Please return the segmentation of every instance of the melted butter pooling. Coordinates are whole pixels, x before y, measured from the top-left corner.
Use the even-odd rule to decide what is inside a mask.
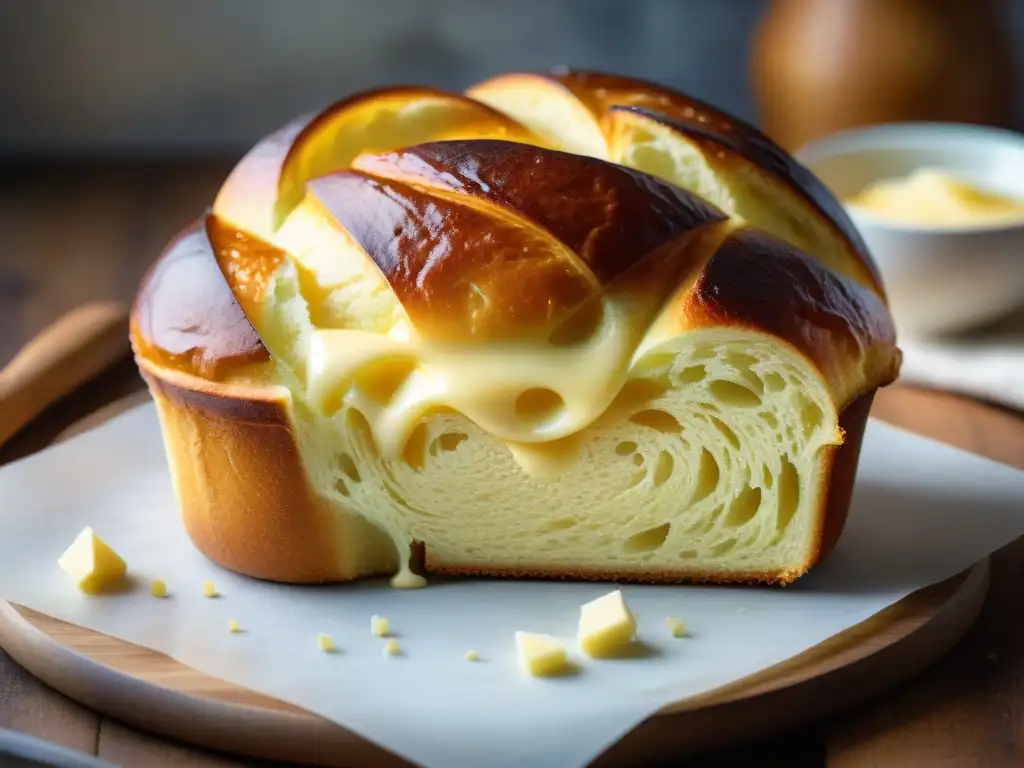
[[[356,474],[379,473],[385,494],[358,500],[345,491],[341,503],[368,517],[391,537],[400,553],[410,553],[416,539],[414,517],[432,517],[433,502],[411,500],[402,494],[403,474],[418,463],[426,433],[438,414],[454,413],[516,467],[520,481],[541,485],[579,470],[589,447],[583,436],[620,396],[637,349],[671,289],[690,280],[733,225],[727,221],[705,231],[696,240],[678,239],[675,248],[693,247],[687,258],[668,248],[660,251],[639,270],[627,271],[603,287],[601,294],[569,311],[546,337],[533,336],[522,340],[456,341],[421,335],[378,270],[354,241],[312,207],[300,206],[277,232],[274,243],[291,257],[278,270],[256,321],[275,358],[289,370],[294,398],[299,407],[303,448],[314,484],[330,495],[332,467],[322,458],[348,449],[354,455],[374,455],[374,467],[366,465]],[[393,587],[422,587],[403,554]],[[494,457],[479,460],[494,467]],[[362,428],[366,437],[352,434]],[[355,440],[347,449],[338,445]]]
[[[867,187],[847,201],[852,206],[863,209],[880,218],[907,225],[962,226],[1004,223],[1017,220],[1024,221],[1024,199],[1018,199],[988,191],[936,169],[922,168],[903,178],[881,180]]]
[[[506,345],[484,348],[474,345],[434,345],[416,340],[406,341],[379,334],[337,329],[313,331],[310,339],[307,372],[307,394],[312,405],[327,416],[340,405],[343,396],[364,413],[373,413],[374,438],[386,459],[399,458],[413,428],[424,415],[439,408],[453,408],[496,437],[522,446],[559,440],[577,432],[592,423],[621,389],[637,339],[629,309],[609,303],[606,309],[607,320],[592,340],[571,348],[558,348],[547,345]],[[351,387],[362,371],[390,363],[409,368],[408,375],[393,392],[368,391],[377,381],[371,377],[367,385]]]
[[[596,320],[569,338],[487,343],[438,341],[420,335],[389,292],[377,290],[379,277],[362,268],[363,254],[337,248],[334,275],[312,287],[302,276],[319,256],[307,250],[284,260],[266,288],[266,299],[253,318],[273,356],[279,382],[291,390],[297,442],[312,486],[344,514],[356,514],[372,522],[394,542],[401,566],[391,583],[397,588],[416,588],[426,583],[409,566],[418,541],[440,562],[487,570],[476,554],[502,540],[503,553],[527,572],[569,556],[582,563],[609,549],[619,567],[663,562],[666,569],[702,557],[713,567],[732,550],[757,539],[749,567],[757,569],[801,542],[812,520],[821,477],[820,450],[841,441],[828,385],[810,363],[759,332],[720,329],[679,334],[677,302],[637,288],[634,282],[606,286],[596,305]],[[363,302],[365,326],[345,328],[350,298]],[[674,277],[674,296],[687,292],[694,275]],[[721,233],[700,246],[714,253]],[[541,548],[515,542],[543,541]]]
[[[657,307],[612,292],[601,299],[601,321],[589,338],[564,347],[541,341],[482,346],[471,343],[438,343],[423,339],[406,323],[399,323],[388,333],[339,328],[308,327],[304,355],[296,347],[295,364],[304,369],[301,399],[315,423],[330,423],[337,432],[351,429],[344,416],[355,411],[363,417],[374,449],[386,464],[409,463],[410,446],[416,446],[416,432],[434,413],[454,411],[503,444],[524,476],[543,484],[575,466],[581,445],[581,433],[606,413],[619,395],[630,373],[631,361]],[[415,538],[400,518],[382,514],[373,520],[393,539],[401,552],[410,552]],[[415,588],[426,584],[402,557],[400,571],[392,580],[392,587]]]

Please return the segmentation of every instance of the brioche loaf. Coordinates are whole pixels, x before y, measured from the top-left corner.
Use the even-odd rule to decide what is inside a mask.
[[[234,167],[209,211],[173,240],[142,283],[130,327],[136,358],[157,405],[173,481],[187,531],[202,553],[224,566],[255,577],[290,582],[340,581],[390,573],[397,586],[419,586],[422,573],[676,581],[789,583],[825,555],[843,529],[871,398],[898,375],[900,356],[883,288],[869,254],[839,204],[810,173],[754,129],[681,93],[605,74],[557,70],[500,76],[457,94],[418,88],[382,89],[347,98],[262,140]]]

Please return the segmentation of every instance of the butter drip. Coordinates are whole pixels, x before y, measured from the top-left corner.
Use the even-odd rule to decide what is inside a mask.
[[[393,543],[400,559],[391,586],[410,589],[426,585],[409,562],[421,544],[428,563],[488,573],[492,547],[499,547],[502,560],[530,572],[546,563],[594,562],[600,553],[620,567],[656,562],[670,568],[699,558],[710,567],[735,568],[735,550],[756,569],[802,552],[823,478],[820,449],[842,442],[828,389],[810,365],[757,332],[706,330],[681,336],[658,324],[647,333],[653,340],[623,354],[601,334],[562,354],[578,355],[579,369],[547,372],[540,349],[521,350],[520,371],[447,358],[442,369],[431,345],[416,342],[394,345],[379,335],[376,356],[367,344],[346,344],[345,333],[326,334],[332,365],[310,354],[306,383],[293,385],[298,442],[312,485],[343,514],[359,515],[379,528]],[[539,395],[527,405],[554,406],[553,414],[528,418],[514,408],[521,397],[509,383],[558,385],[559,402]],[[500,438],[461,412],[474,406],[499,430],[527,440]],[[509,392],[506,402],[482,396],[490,411],[472,400],[496,388]],[[447,384],[452,371],[462,366],[458,387]],[[385,366],[379,378],[363,369]]]
[[[421,576],[413,572],[409,569],[407,561],[403,560],[399,572],[391,578],[390,583],[391,586],[398,589],[416,589],[426,586],[426,580]]]
[[[743,567],[779,571],[808,559],[804,549],[821,473],[818,450],[839,440],[827,385],[806,362],[760,332],[724,329],[679,333],[680,301],[705,260],[730,229],[723,225],[703,235],[685,260],[672,250],[604,286],[579,323],[556,317],[547,331],[516,340],[440,339],[412,323],[376,268],[336,230],[320,228],[316,239],[294,213],[277,235],[292,257],[277,270],[270,295],[254,320],[292,397],[298,444],[312,486],[343,515],[357,515],[372,523],[394,543],[399,562],[392,586],[413,589],[427,583],[410,566],[415,547],[421,543],[428,563],[466,573],[491,571],[493,547],[500,546],[502,568],[533,573],[571,561],[588,572],[663,568],[668,571],[736,569],[730,552],[750,549]]]
[[[311,335],[306,375],[309,403],[327,416],[346,403],[357,408],[368,417],[378,447],[385,459],[398,460],[419,420],[433,410],[448,408],[458,411],[487,432],[510,445],[525,471],[538,460],[525,458],[535,444],[548,444],[578,433],[607,408],[622,387],[635,343],[632,319],[624,309],[609,305],[607,322],[593,340],[569,349],[540,344],[483,349],[471,346],[436,346],[365,332],[345,330],[316,330]],[[408,367],[407,377],[391,392],[384,377],[366,376],[364,372],[376,366]]]
[[[609,408],[623,386],[637,342],[635,310],[627,303],[607,302],[603,324],[588,341],[566,348],[543,343],[525,344],[485,349],[475,345],[430,344],[407,334],[390,335],[349,329],[315,329],[309,335],[305,374],[306,404],[323,419],[332,419],[351,408],[364,416],[374,448],[385,462],[401,462],[420,425],[434,412],[454,410],[503,443],[523,473],[538,482],[552,479],[572,466],[579,450],[579,434]],[[377,519],[402,552],[411,551],[413,541],[400,520]],[[390,581],[395,588],[419,588],[427,582],[411,570],[406,557],[401,557],[400,571]]]

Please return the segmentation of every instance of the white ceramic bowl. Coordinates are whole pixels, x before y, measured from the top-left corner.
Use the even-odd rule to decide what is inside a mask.
[[[864,238],[882,274],[900,335],[924,336],[961,331],[992,321],[1024,304],[1024,217],[1009,224],[947,227],[904,225],[881,220],[852,206],[845,207]],[[899,123],[844,131],[816,140],[796,151],[795,157],[814,172],[837,197],[845,200],[876,180],[904,177],[922,167],[939,169],[982,188],[1024,199],[1024,134],[971,125],[932,123]]]

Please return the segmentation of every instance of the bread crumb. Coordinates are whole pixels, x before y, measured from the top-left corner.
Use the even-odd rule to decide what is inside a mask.
[[[167,587],[165,582],[161,579],[156,579],[151,582],[150,588],[150,592],[153,597],[159,598],[163,598],[167,596]]]
[[[384,645],[384,654],[391,656],[397,656],[401,654],[401,649],[396,639],[392,638]]]
[[[241,627],[239,621],[233,618],[228,620],[228,628],[229,632],[233,634],[241,632]]]
[[[480,658],[479,654],[474,650],[470,650],[465,653],[464,658],[467,661],[478,661]]]
[[[326,653],[332,653],[336,651],[336,647],[333,640],[330,635],[321,632],[317,637],[317,642],[320,650]]]
[[[214,598],[220,596],[216,589],[212,580],[205,580],[203,587],[203,593],[205,597],[210,598]]]
[[[683,621],[675,617],[666,617],[665,622],[674,638],[680,638],[685,637],[688,633],[685,625]]]
[[[370,620],[371,624],[371,633],[378,637],[386,637],[390,634],[388,618],[376,615],[372,615]]]

